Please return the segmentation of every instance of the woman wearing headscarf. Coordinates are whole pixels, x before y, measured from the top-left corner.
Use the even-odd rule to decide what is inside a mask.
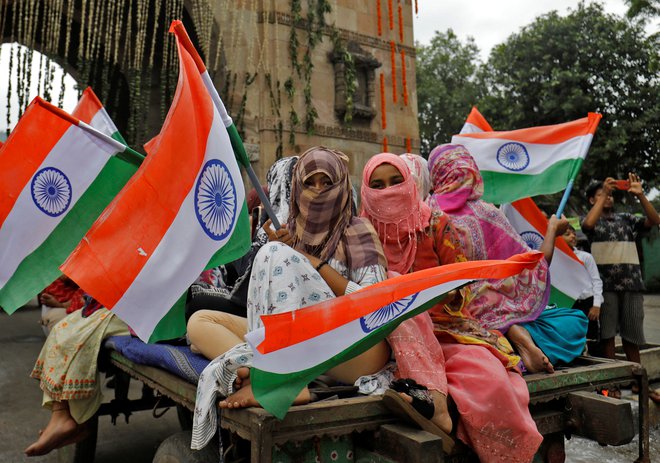
[[[499,332],[486,330],[468,313],[462,294],[450,303],[441,303],[424,313],[405,321],[387,338],[397,361],[399,377],[408,377],[436,392],[453,399],[459,411],[457,436],[476,451],[481,461],[531,461],[542,439],[528,410],[529,396],[526,384],[515,368],[519,361],[508,342]],[[382,153],[370,159],[364,168],[361,193],[362,201],[362,216],[369,218],[376,229],[383,246],[390,270],[402,274],[465,260],[458,238],[446,214],[434,212],[421,200],[412,174],[404,160],[390,153]],[[508,431],[508,439],[501,439],[502,428]],[[487,377],[488,388],[483,387]]]
[[[405,153],[398,156],[406,163],[411,173],[420,196],[421,201],[426,201],[431,191],[431,183],[427,160],[417,154],[409,153]]]
[[[198,352],[211,360],[224,353],[236,345],[242,343],[247,332],[247,292],[253,261],[258,251],[269,240],[265,232],[260,228],[253,241],[250,249],[243,258],[226,265],[238,276],[234,278],[234,284],[230,287],[218,287],[218,285],[192,285],[189,294],[189,300],[186,306],[186,314],[189,319],[187,325],[187,334],[193,351]],[[280,158],[267,171],[267,190],[273,210],[280,221],[285,223],[288,218],[292,175],[298,156]]]
[[[567,362],[579,355],[584,344],[581,320],[574,318],[572,314],[559,309],[555,312],[546,311],[550,290],[548,267],[553,254],[555,237],[567,227],[568,221],[552,216],[549,221],[546,235],[540,249],[546,257],[533,269],[525,270],[516,276],[501,280],[486,280],[470,285],[469,311],[488,329],[497,329],[506,334],[519,352],[528,371],[554,371],[553,362],[562,361]],[[429,165],[434,191],[430,201],[430,208],[448,213],[458,234],[468,260],[503,259],[530,250],[502,212],[494,206],[481,200],[483,192],[483,181],[479,170],[473,158],[464,146],[447,144],[436,147],[429,156]],[[565,314],[573,319],[559,332],[554,329]],[[536,336],[534,340],[525,326],[531,327]],[[543,319],[533,325],[526,325],[538,319],[543,315]]]
[[[348,159],[343,153],[324,147],[314,147],[302,154],[293,171],[289,220],[285,226],[275,232],[267,221],[264,227],[271,241],[262,247],[255,258],[249,284],[247,328],[251,331],[262,327],[260,315],[286,312],[359,290],[385,278],[386,264],[381,245],[370,221],[354,216],[352,192],[348,169]],[[227,408],[257,406],[249,384],[245,383],[254,354],[244,342],[212,362],[200,378],[193,432],[193,445],[203,446],[215,419],[214,400],[217,394],[227,398],[220,405]],[[330,370],[326,374],[344,383],[351,384],[360,376],[377,372],[388,362],[390,353],[386,342],[382,341],[366,352]],[[309,391],[304,389],[294,403],[309,402]]]

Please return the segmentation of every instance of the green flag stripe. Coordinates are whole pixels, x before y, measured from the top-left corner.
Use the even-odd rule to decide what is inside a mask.
[[[484,192],[482,200],[496,204],[500,204],[514,201],[518,199],[544,194],[548,194],[563,190],[566,186],[571,174],[581,166],[582,159],[570,159],[555,163],[542,173],[535,175],[529,175],[517,173],[507,173],[491,171],[481,171],[484,184]]]
[[[49,236],[38,248],[24,259],[7,283],[0,291],[0,306],[10,314],[26,303],[39,292],[61,275],[59,267],[67,257],[104,209],[117,194],[136,170],[135,166],[112,156],[89,187]]]
[[[571,308],[576,300],[558,290],[558,289],[552,285],[549,299],[549,303],[557,305],[557,307]]]

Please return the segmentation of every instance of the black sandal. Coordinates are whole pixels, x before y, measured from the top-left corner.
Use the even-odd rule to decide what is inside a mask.
[[[447,455],[452,454],[456,444],[453,438],[451,437],[438,426],[430,420],[434,416],[435,408],[430,392],[427,387],[420,385],[411,379],[399,379],[391,383],[391,389],[386,390],[383,397],[383,401],[390,411],[404,421],[418,426],[422,429],[435,435],[441,437],[442,441],[443,450]],[[412,398],[412,403],[408,402],[399,394],[403,393]]]

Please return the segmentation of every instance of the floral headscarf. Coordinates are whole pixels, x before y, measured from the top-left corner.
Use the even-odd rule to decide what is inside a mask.
[[[404,160],[411,172],[419,193],[421,201],[425,201],[430,193],[431,185],[430,174],[427,160],[420,155],[409,153],[400,154],[400,158]]]
[[[349,268],[354,269],[374,264],[386,265],[378,239],[373,228],[366,220],[355,217],[353,210],[353,193],[348,170],[348,159],[346,155],[338,151],[320,146],[310,149],[301,155],[293,173],[291,197],[291,205],[288,226],[294,239],[293,246],[302,250],[323,260],[334,258],[345,263]],[[319,192],[305,186],[305,181],[317,173],[323,173],[331,179],[332,185]]]
[[[469,200],[479,199],[483,194],[484,189],[483,182],[480,172],[474,160],[467,149],[461,145],[444,144],[434,148],[430,154],[428,163],[433,186],[434,193],[431,199],[431,206],[436,207],[446,212],[459,209]]]
[[[417,232],[423,231],[428,227],[431,214],[430,208],[420,200],[419,193],[412,174],[405,161],[398,156],[390,153],[381,153],[371,158],[364,167],[361,190],[362,202],[362,210],[361,215],[368,218],[375,227],[384,249],[387,258],[389,270],[402,274],[408,273],[413,264],[417,250]],[[391,165],[400,171],[404,179],[402,183],[382,189],[373,189],[369,187],[371,176],[376,168],[386,163]]]

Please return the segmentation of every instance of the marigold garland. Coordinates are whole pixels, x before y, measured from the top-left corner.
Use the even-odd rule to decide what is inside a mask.
[[[400,42],[403,43],[404,39],[403,18],[402,7],[400,3],[398,6],[398,16],[399,34]]]
[[[393,7],[392,1],[393,0],[388,0],[388,7],[389,25],[389,29],[392,30],[394,29]]]
[[[406,69],[405,52],[402,48],[400,52],[401,60],[402,77],[403,97],[403,101],[405,106],[409,105],[408,104],[408,91],[407,86]]]
[[[382,15],[381,0],[377,0],[377,17],[378,35],[381,36],[382,34]]]
[[[381,72],[380,77],[381,111],[381,124],[383,131],[387,126],[386,110],[385,91],[385,81],[384,74]]]
[[[406,152],[408,153],[412,153],[412,146],[411,139],[412,138],[408,137],[406,139]]]
[[[396,70],[396,66],[395,55],[396,47],[394,41],[390,41],[391,57],[391,65],[392,71],[391,69],[392,82],[393,102],[396,103],[397,99]]]
[[[388,145],[388,143],[387,136],[384,136],[382,144],[383,144],[383,152],[385,152],[385,153],[389,152]]]

